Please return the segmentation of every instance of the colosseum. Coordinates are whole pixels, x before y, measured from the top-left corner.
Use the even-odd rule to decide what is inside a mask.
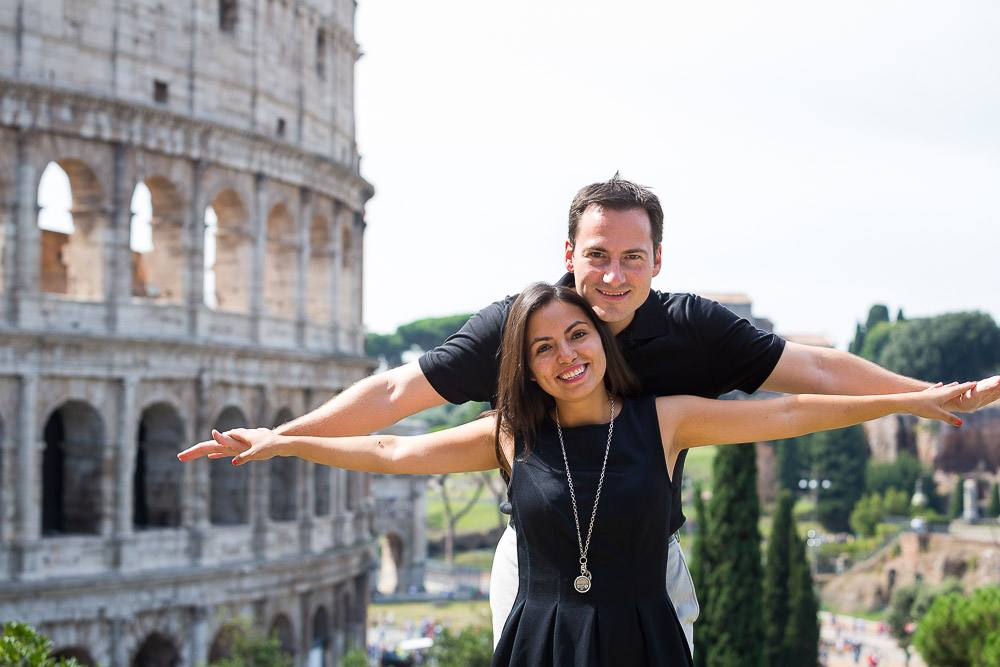
[[[372,370],[364,351],[361,311],[361,264],[365,204],[374,190],[361,176],[354,132],[354,68],[360,52],[354,37],[354,0],[13,0],[0,4],[0,445],[0,621],[25,620],[53,640],[55,652],[90,665],[187,667],[226,656],[239,618],[277,635],[299,664],[334,665],[349,646],[363,646],[369,575],[375,553],[373,505],[366,476],[285,459],[233,469],[226,461],[176,462],[175,452],[218,428],[277,424],[310,409]],[[60,182],[69,185],[62,226],[53,194]]]

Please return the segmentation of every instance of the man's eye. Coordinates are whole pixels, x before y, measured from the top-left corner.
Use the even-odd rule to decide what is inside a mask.
[[[642,260],[642,256],[638,254],[631,254],[626,256],[626,260],[627,259],[634,261]]]
[[[603,259],[604,255],[603,253],[597,252],[593,252],[593,251],[589,253],[588,252],[587,257],[593,259]]]

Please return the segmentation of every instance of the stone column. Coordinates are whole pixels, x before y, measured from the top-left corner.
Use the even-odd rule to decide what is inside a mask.
[[[204,161],[196,158],[191,164],[190,197],[187,228],[184,235],[183,248],[186,259],[184,263],[186,299],[188,314],[188,334],[194,337],[202,336],[200,317],[204,309],[204,286],[205,270],[204,266],[205,212],[202,202],[202,183],[205,171]]]
[[[41,488],[42,480],[40,454],[44,446],[37,425],[38,375],[20,375],[20,388],[18,404],[18,419],[15,442],[21,443],[17,448],[16,465],[17,470],[16,485],[15,519],[11,536],[15,546],[14,573],[15,577],[23,573],[28,566],[24,559],[24,551],[30,544],[39,541],[41,534]]]
[[[353,286],[352,293],[356,301],[352,304],[352,341],[351,352],[355,354],[363,354],[364,350],[363,324],[362,320],[363,288],[363,244],[364,222],[361,213],[355,213],[352,217],[352,276]]]
[[[331,224],[332,237],[331,241],[330,262],[330,325],[333,349],[339,351],[341,347],[340,342],[340,332],[345,324],[341,321],[340,302],[340,295],[342,275],[342,264],[344,256],[342,218],[343,203],[335,202],[333,209],[333,216]]]
[[[120,568],[122,559],[123,540],[133,534],[133,520],[135,503],[133,482],[138,445],[137,438],[138,431],[137,396],[139,380],[137,376],[129,375],[122,378],[118,400],[118,420],[115,426],[117,433],[112,443],[105,448],[116,470],[113,498],[115,502],[113,519],[116,548],[115,565]]]
[[[253,243],[251,254],[252,260],[252,267],[249,275],[250,287],[248,297],[248,312],[251,318],[251,342],[260,342],[261,326],[260,316],[265,312],[263,283],[266,249],[267,219],[268,213],[267,206],[268,200],[267,193],[268,177],[262,173],[258,173],[255,178],[255,193],[250,232]]]
[[[34,135],[26,130],[18,133],[17,150],[17,165],[14,207],[16,212],[14,245],[15,257],[13,282],[7,285],[10,295],[13,320],[21,327],[32,327],[38,318],[37,302],[40,289],[40,232],[37,225],[38,209],[35,187],[38,177],[31,154],[34,149]]]
[[[119,310],[130,302],[132,291],[132,263],[130,243],[131,211],[131,197],[135,186],[131,149],[122,143],[117,143],[113,145],[112,199],[104,241],[103,254],[107,268],[104,274],[104,294],[108,331],[113,332],[119,329]]]
[[[963,519],[967,521],[974,521],[979,518],[978,499],[978,484],[977,480],[972,478],[964,480],[963,487],[964,500]]]
[[[308,213],[312,209],[309,205],[312,199],[312,193],[306,188],[300,188],[299,220],[296,227],[298,247],[298,264],[295,278],[296,282],[295,292],[296,296],[295,308],[296,328],[296,342],[299,347],[304,346],[306,337],[305,333],[308,319],[307,274],[309,269],[311,256],[311,220]]]

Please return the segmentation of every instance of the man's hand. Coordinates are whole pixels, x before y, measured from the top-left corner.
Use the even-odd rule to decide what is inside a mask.
[[[946,411],[968,413],[990,404],[1000,398],[1000,376],[994,376],[990,378],[981,380],[960,395],[950,400],[941,407]]]

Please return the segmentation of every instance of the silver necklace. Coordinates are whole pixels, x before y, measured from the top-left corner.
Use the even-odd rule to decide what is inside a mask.
[[[611,414],[606,449],[595,497],[594,504],[587,535],[586,542],[582,539],[572,478],[570,472],[559,418],[558,407],[555,408],[555,419],[557,427],[557,432],[563,456],[572,504],[574,520],[576,527],[580,552],[579,560],[581,573],[574,581],[574,589],[581,594],[589,591],[592,585],[592,576],[587,567],[588,561],[587,556],[600,495],[604,479],[613,430],[614,420],[614,401],[609,392],[609,398],[611,402]]]

